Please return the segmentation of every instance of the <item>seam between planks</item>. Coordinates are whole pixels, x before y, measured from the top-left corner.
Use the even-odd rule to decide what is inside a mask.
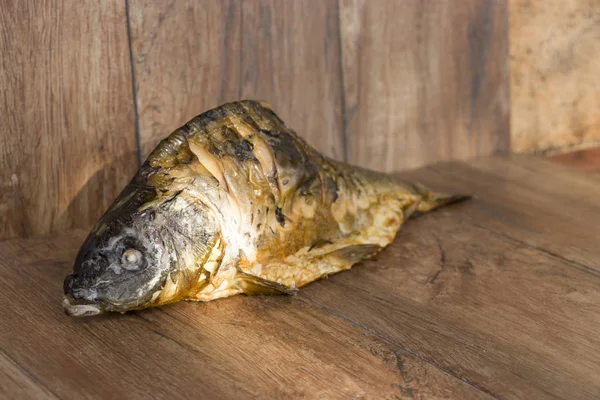
[[[394,347],[400,348],[410,354],[447,375],[459,380],[474,389],[484,394],[490,398],[496,400],[500,399],[490,391],[471,382],[464,378],[453,373],[449,370],[424,357],[411,349],[395,342],[383,334],[368,327],[349,317],[348,317],[300,292],[298,296],[306,299],[318,307],[343,320],[379,338]]]
[[[148,327],[148,331],[174,344],[184,351],[191,352],[198,355],[200,352],[192,346],[181,342],[160,331],[160,327],[155,322],[143,317],[140,313],[136,313],[129,314],[138,320],[141,320],[144,325]],[[191,328],[192,326],[178,319],[167,312],[163,309],[157,307],[156,310],[173,319],[178,323],[181,323]],[[88,332],[106,346],[107,344],[101,336],[96,334],[96,332],[88,327],[84,327]],[[119,359],[124,360],[126,363],[132,360],[120,354],[118,354]],[[165,387],[166,390],[171,390],[167,387]]]
[[[134,60],[132,44],[131,22],[129,0],[124,0],[126,16],[126,20],[128,44],[130,64],[132,91],[132,97],[134,109],[134,116],[135,138],[137,152],[138,166],[141,166],[143,162],[142,155],[141,135],[139,121],[139,112],[137,98],[137,86],[136,82]]]
[[[535,250],[553,258],[560,260],[571,266],[576,268],[581,271],[588,273],[597,277],[600,277],[600,271],[581,262],[570,259],[555,252],[528,243],[522,240],[493,229],[481,224],[474,222],[467,222],[473,226],[482,229],[498,237],[505,239],[513,244],[517,244],[527,248]],[[429,170],[445,178],[456,178],[456,174],[443,171],[442,169],[435,168]],[[485,171],[484,171],[468,163],[461,163],[461,164],[484,174],[498,178],[502,177]],[[534,189],[531,187],[518,180],[511,179],[510,182],[520,187]],[[539,172],[534,169],[523,167],[527,170],[536,174]],[[410,217],[413,219],[423,216],[418,214]],[[490,204],[486,199],[480,198],[486,204]],[[498,157],[502,160],[504,158]]]
[[[340,90],[341,112],[342,143],[343,159],[346,163],[349,161],[348,147],[347,118],[347,102],[346,98],[343,60],[342,35],[342,24],[340,12],[340,0],[336,1],[336,16],[338,24],[337,34],[338,50],[338,69]]]
[[[582,263],[565,257],[559,254],[531,244],[503,233],[499,232],[488,227],[471,221],[471,225],[484,230],[498,237],[500,237],[515,244],[538,251],[548,256],[562,261],[576,268],[581,271],[595,276],[600,278],[600,272]]]
[[[511,32],[509,4],[506,2],[504,3],[505,9],[505,22],[506,31],[505,35],[506,45],[504,57],[504,63],[503,70],[505,75],[503,81],[503,85],[507,92],[505,98],[507,102],[506,108],[507,107],[504,125],[504,132],[501,133],[504,135],[504,141],[503,146],[498,148],[493,154],[498,155],[496,154],[504,155],[512,153],[512,128],[511,130],[512,122],[512,81],[510,51],[510,30]]]
[[[461,381],[467,385],[484,394],[490,398],[496,400],[501,400],[484,388],[479,387],[426,359],[422,356],[406,347],[397,344],[380,333],[373,330],[343,315],[315,300],[299,292],[298,296],[303,298],[319,308],[347,322],[391,345],[393,353],[397,360],[401,360],[398,354],[398,350],[403,350],[411,355],[441,371],[445,374]],[[161,332],[153,329],[152,332],[155,334],[173,342],[185,350],[196,352],[198,351],[177,341]],[[155,309],[178,323],[195,328],[195,327],[171,314],[166,310],[159,307]],[[159,329],[158,325],[153,321],[151,321],[139,314],[133,315],[148,324]],[[396,366],[400,373],[404,376],[404,372],[400,366]]]
[[[238,66],[239,77],[238,82],[238,99],[242,100],[243,90],[245,83],[244,79],[243,56],[243,52],[244,20],[244,5],[241,1],[239,4],[240,7],[239,12],[240,19],[239,24],[239,43]]]
[[[37,378],[36,376],[26,369],[21,365],[2,349],[0,349],[0,353],[7,359],[12,362],[14,366],[28,377],[41,389],[51,396],[56,399],[62,399],[59,396],[41,382]]]

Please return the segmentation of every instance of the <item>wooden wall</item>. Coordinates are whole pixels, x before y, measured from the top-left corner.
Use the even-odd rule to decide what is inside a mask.
[[[589,147],[600,144],[600,0],[510,0],[511,133],[513,150],[519,152],[558,152]]]
[[[385,171],[415,167],[434,162],[508,151],[509,146],[508,89],[508,6],[505,0],[434,0],[193,0],[64,0],[60,1],[4,0],[0,4],[0,114],[5,118],[0,127],[0,238],[46,234],[72,227],[90,227],[135,172],[138,164],[164,136],[199,113],[227,101],[246,98],[267,100],[286,122],[320,150],[334,158]]]
[[[134,127],[135,123],[125,8],[124,3],[117,1],[75,0],[61,2],[47,1],[2,0],[0,7],[0,113],[2,120],[0,127],[0,238],[45,234],[74,226],[87,227],[103,212],[137,168]]]

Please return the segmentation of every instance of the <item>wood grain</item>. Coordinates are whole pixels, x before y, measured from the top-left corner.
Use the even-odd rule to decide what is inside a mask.
[[[11,398],[21,393],[33,397],[43,394],[50,398],[155,398],[159,399],[178,398],[442,398],[483,399],[489,397],[464,382],[445,373],[419,357],[331,313],[304,297],[239,297],[208,303],[183,303],[168,307],[130,314],[77,320],[64,315],[60,306],[62,280],[84,235],[83,230],[49,240],[12,240],[0,244],[0,299],[5,306],[0,309],[0,368],[0,392]]]
[[[286,123],[320,151],[339,160],[344,160],[344,131],[342,122],[342,93],[337,0],[316,1],[312,0],[289,1],[283,0],[261,0],[243,2],[241,66],[242,70],[242,88],[241,97],[263,99],[270,103]]]
[[[260,99],[272,103],[279,115],[292,127],[323,152],[343,159],[343,133],[341,123],[341,97],[340,92],[337,5],[334,1],[316,2],[307,0],[291,2],[279,1],[222,2],[218,1],[130,2],[132,40],[143,155],[147,155],[156,144],[173,130],[200,113],[225,102],[245,98]],[[311,18],[298,17],[309,13]]]
[[[508,83],[507,60],[508,42],[506,1],[474,0],[455,2],[423,1],[418,0],[399,2],[380,0],[340,0],[340,21],[345,99],[345,121],[347,140],[347,159],[351,162],[375,169],[387,171],[419,166],[432,162],[506,152],[508,148]]]
[[[45,399],[56,399],[56,397],[36,381],[36,379],[23,370],[11,359],[4,353],[4,352],[0,352],[0,384],[0,395],[3,398],[15,398],[22,399],[26,398]]]
[[[520,152],[550,151],[554,152],[574,147],[579,148],[600,143],[600,84],[597,78],[600,74],[600,2],[593,0],[554,0],[541,2],[529,0],[509,0],[510,14],[511,138],[513,151]]]
[[[486,200],[481,206],[473,210],[472,218],[475,223],[498,234],[510,231],[510,237],[518,245],[541,249],[552,254],[557,254],[577,268],[590,271],[600,271],[600,256],[596,239],[600,234],[600,230],[592,222],[600,211],[600,207],[595,200],[600,194],[600,177],[590,174],[578,173],[569,168],[547,162],[533,161],[526,157],[512,156],[510,163],[492,159],[473,161],[467,166],[459,164],[445,164],[434,166],[428,169],[427,180],[437,187],[462,191],[469,191]],[[574,230],[569,228],[574,225],[586,228]],[[506,208],[507,201],[514,207]],[[501,218],[495,217],[501,213]]]
[[[576,151],[553,155],[554,156],[547,157],[548,160],[569,166],[582,169],[593,172],[600,172],[600,147],[595,147],[589,149]]]
[[[508,141],[506,95],[506,2],[468,0],[455,7],[446,2],[334,0],[249,0],[244,2],[209,0],[134,0],[35,2],[9,0],[0,5],[0,49],[4,56],[0,62],[0,111],[5,117],[0,144],[0,239],[18,236],[35,236],[74,227],[90,228],[135,171],[136,157],[143,160],[159,140],[196,115],[225,102],[248,97],[269,101],[285,121],[324,154],[381,170],[405,168],[438,161],[506,151]]]
[[[160,1],[129,1],[129,11],[132,51],[141,144],[141,154],[143,160],[160,140],[198,114],[228,101],[238,100],[240,93],[240,71],[239,67],[241,10],[239,2],[233,0],[171,1],[161,0]]]
[[[466,165],[454,163],[402,175],[406,179],[417,179],[427,184],[474,193],[479,197],[472,202],[445,209],[410,222],[398,236],[395,242],[374,261],[306,288],[303,293],[326,308],[347,318],[434,363],[451,374],[462,377],[496,398],[597,398],[600,394],[600,341],[595,333],[600,327],[600,274],[597,267],[600,254],[597,244],[598,233],[587,229],[600,217],[600,207],[593,210],[587,200],[594,180],[596,191],[600,186],[600,180],[566,169],[557,174],[558,167],[550,163],[517,158],[513,160],[483,159]],[[565,212],[574,217],[581,209],[587,221],[564,217]],[[553,182],[545,176],[551,173],[562,177]],[[581,227],[591,239],[578,241],[583,236]]]
[[[89,227],[100,215],[134,173],[136,165],[134,127],[125,8],[121,1],[79,1],[41,2],[8,0],[0,5],[0,54],[0,112],[3,116],[0,133],[0,238],[45,234],[72,227]]]
[[[75,320],[63,314],[60,305],[62,278],[67,272],[85,231],[77,231],[50,239],[11,240],[0,243],[0,348],[0,396],[45,398],[84,397],[172,398],[174,392],[181,398],[460,398],[594,399],[600,397],[600,250],[595,244],[600,208],[594,201],[600,191],[600,177],[539,160],[522,157],[480,159],[466,163],[447,163],[401,174],[401,178],[415,180],[440,188],[477,194],[477,199],[408,221],[395,240],[377,259],[304,287],[296,297],[237,297],[206,303],[185,303],[128,314]]]
[[[130,2],[130,16],[140,132],[144,157],[167,134],[194,116],[226,101],[244,98],[262,99],[270,103],[282,118],[319,150],[327,155],[376,169],[387,170],[412,167],[440,160],[457,159],[508,151],[507,7],[505,2],[470,0],[455,7],[446,2],[322,1],[251,0],[244,2]]]

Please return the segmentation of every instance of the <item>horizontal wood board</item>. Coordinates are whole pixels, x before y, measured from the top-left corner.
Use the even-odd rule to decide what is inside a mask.
[[[206,303],[184,303],[123,315],[78,319],[64,316],[60,304],[62,280],[86,232],[76,231],[48,239],[13,240],[0,243],[0,321],[0,396],[29,398],[116,397],[142,398],[149,397],[212,398],[464,398],[591,399],[600,397],[600,250],[597,245],[600,208],[593,200],[600,192],[600,177],[531,158],[483,158],[469,163],[447,163],[399,174],[402,179],[419,181],[441,189],[475,194],[477,198],[409,221],[391,245],[375,259],[305,287],[294,297],[237,297]]]

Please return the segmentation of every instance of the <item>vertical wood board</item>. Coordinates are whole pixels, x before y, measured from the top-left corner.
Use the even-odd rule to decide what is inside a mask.
[[[269,1],[224,2],[218,1],[130,2],[132,42],[142,153],[144,158],[163,137],[195,116],[225,102],[246,98],[263,100],[272,104],[276,112],[296,131],[324,153],[343,159],[343,134],[341,122],[341,98],[337,6],[335,1],[316,2],[307,0],[290,2],[273,0]]]
[[[424,1],[419,0],[398,2],[382,0],[340,0],[340,21],[345,98],[345,118],[348,160],[366,167],[386,171],[408,168],[450,159],[465,159],[476,156],[506,152],[508,148],[508,133],[507,8],[505,1],[473,0],[456,2]]]
[[[125,8],[122,1],[12,1],[4,1],[0,9],[0,54],[0,113],[4,119],[0,129],[0,238],[46,234],[71,227],[88,227],[96,220],[134,173],[136,166],[136,151]]]
[[[240,3],[233,0],[161,1],[129,1],[129,11],[133,65],[141,144],[141,154],[143,160],[162,138],[200,113],[228,101],[238,100],[239,94],[239,80],[240,22],[241,14]]]
[[[263,99],[272,105],[278,114],[287,124],[321,152],[338,160],[344,160],[344,137],[342,115],[342,95],[337,0],[316,1],[312,0],[291,1],[279,0],[244,1],[242,25],[242,46],[241,50],[242,88],[241,97]]]

